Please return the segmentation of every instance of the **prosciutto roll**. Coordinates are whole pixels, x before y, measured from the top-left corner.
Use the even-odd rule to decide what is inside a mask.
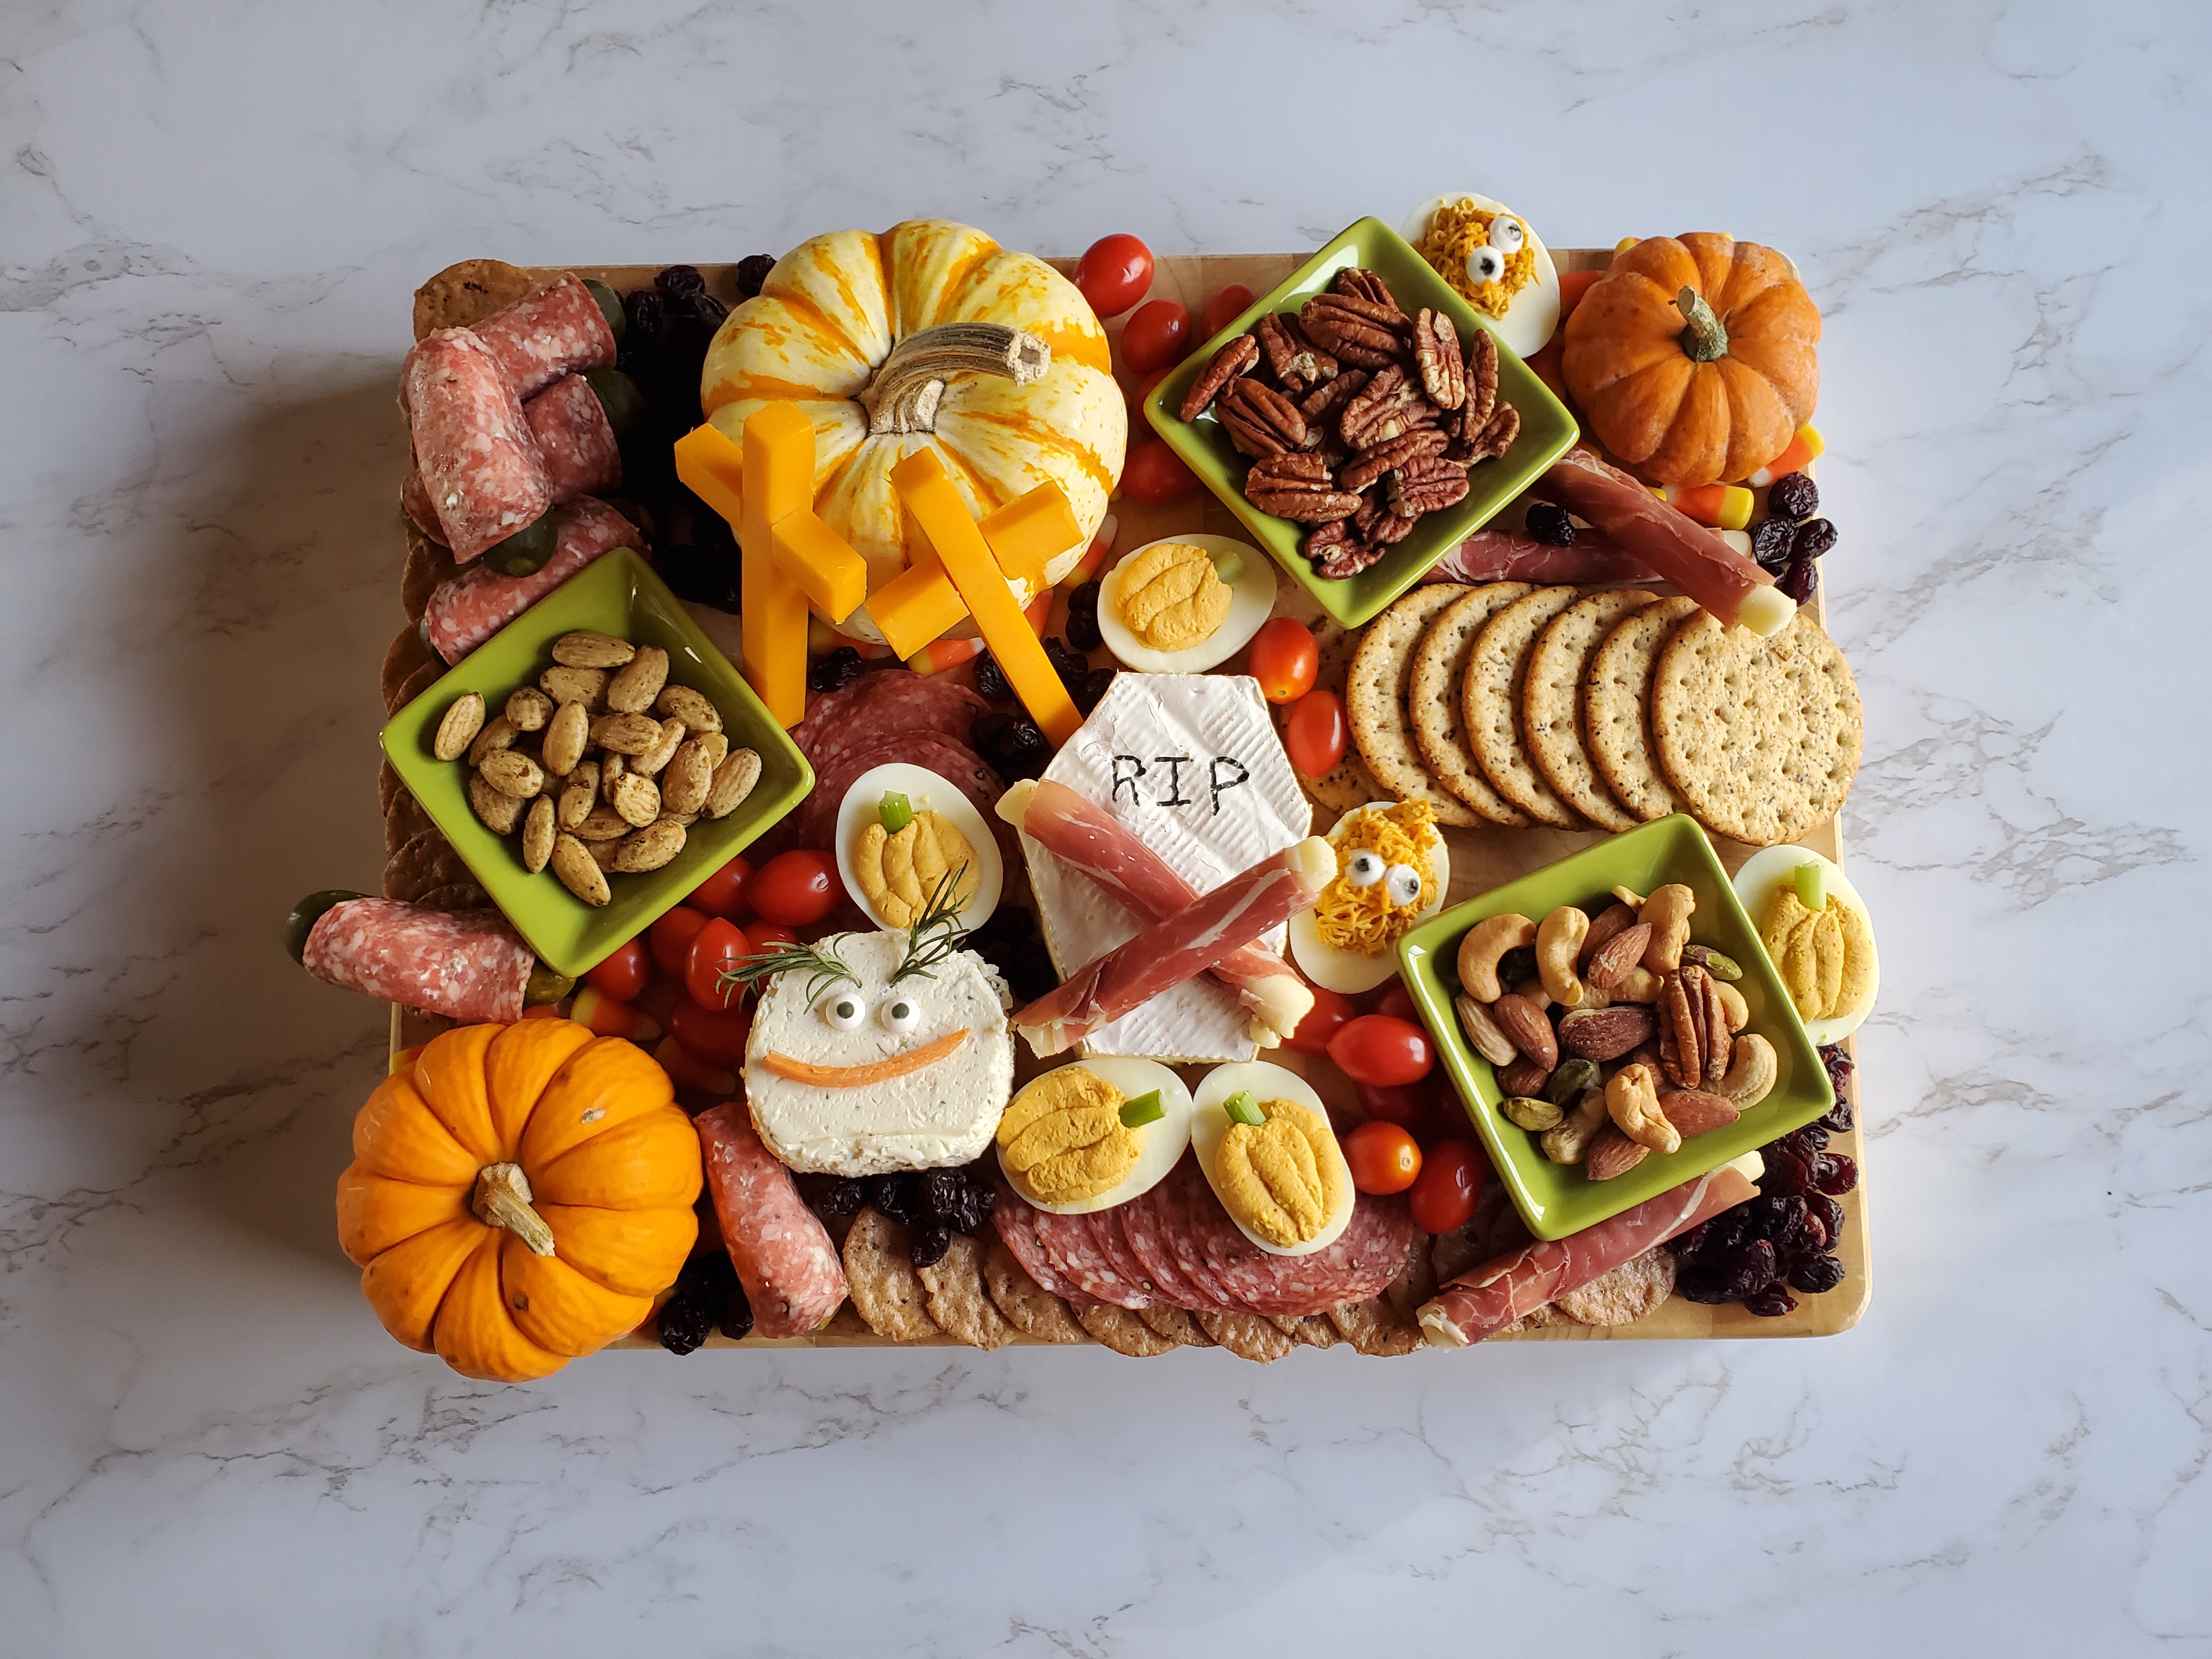
[[[410,349],[402,373],[403,401],[410,412],[415,461],[441,536],[458,562],[465,563],[535,521],[551,504],[550,489],[538,448],[509,380],[492,351],[470,330],[434,331]]]
[[[1310,836],[1238,874],[1166,918],[1154,921],[1118,947],[1091,962],[1053,991],[1018,1012],[1013,1022],[1040,1059],[1064,1052],[1094,1031],[1164,990],[1209,969],[1313,902],[1336,872],[1336,855],[1325,840]]]
[[[1000,800],[1000,817],[1050,852],[1073,865],[1139,915],[1157,922],[1177,915],[1200,898],[1200,893],[1111,813],[1065,785],[1049,780],[1018,782]],[[1237,994],[1253,1016],[1252,1036],[1263,1046],[1274,1046],[1292,1033],[1314,1005],[1313,994],[1276,952],[1256,942],[1239,946],[1206,970]]]
[[[1579,532],[1573,544],[1565,547],[1540,543],[1522,533],[1481,529],[1470,535],[1420,576],[1419,581],[1479,584],[1514,580],[1540,585],[1595,585],[1649,582],[1657,579],[1654,572],[1636,556],[1593,532]]]
[[[700,1115],[695,1121],[720,1231],[754,1315],[756,1334],[780,1339],[805,1334],[830,1318],[847,1295],[848,1285],[837,1249],[821,1222],[799,1195],[790,1171],[763,1146],[742,1102],[732,1101]]]
[[[467,1024],[512,1022],[521,1018],[535,957],[495,910],[446,911],[388,899],[362,897],[343,901],[322,914],[309,933],[300,958],[310,973],[329,983]]]
[[[534,289],[471,326],[470,330],[492,353],[520,401],[527,401],[565,375],[590,368],[613,365],[617,346],[608,319],[583,280],[570,273]]]
[[[604,554],[622,544],[643,549],[642,537],[623,514],[595,498],[583,497],[556,508],[556,552],[538,572],[522,577],[502,577],[482,564],[438,586],[429,596],[420,623],[426,643],[447,664],[456,663],[505,625]]]
[[[1612,466],[1585,448],[1577,447],[1553,465],[1534,486],[1533,492],[1579,516],[1726,625],[1741,625],[1764,638],[1787,625],[1796,607],[1774,586],[1774,577],[1627,474]]]
[[[1565,1239],[1535,1242],[1455,1278],[1419,1310],[1419,1320],[1430,1341],[1440,1346],[1464,1346],[1478,1341],[1723,1211],[1757,1196],[1753,1182],[1735,1168],[1725,1166]]]

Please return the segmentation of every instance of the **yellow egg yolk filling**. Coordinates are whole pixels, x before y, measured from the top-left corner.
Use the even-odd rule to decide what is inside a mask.
[[[1216,1156],[1215,1187],[1224,1206],[1245,1229],[1285,1249],[1317,1237],[1346,1200],[1346,1171],[1328,1123],[1309,1108],[1291,1101],[1270,1100],[1258,1103],[1266,1121],[1259,1126],[1231,1122]]]
[[[1850,1013],[1864,1002],[1873,975],[1872,938],[1863,915],[1838,895],[1830,894],[1821,912],[1812,912],[1804,906],[1791,886],[1784,885],[1775,892],[1762,927],[1762,939],[1802,1018],[1833,1018]]]
[[[933,891],[949,872],[962,872],[952,888],[954,909],[963,908],[976,892],[977,854],[957,827],[945,817],[925,808],[896,834],[888,833],[879,821],[865,829],[856,860],[856,877],[878,919],[888,927],[908,927],[922,912]]]
[[[1109,1191],[1134,1170],[1143,1149],[1140,1132],[1121,1123],[1119,1114],[1124,1097],[1113,1085],[1082,1066],[1068,1066],[1034,1080],[1009,1104],[995,1134],[1006,1168],[1033,1196],[1045,1203],[1065,1204],[1082,1201]]]
[[[1205,641],[1224,624],[1231,609],[1232,594],[1205,550],[1191,544],[1166,543],[1139,553],[1121,573],[1118,588],[1119,611],[1124,623],[1144,647],[1164,653],[1185,649]]]

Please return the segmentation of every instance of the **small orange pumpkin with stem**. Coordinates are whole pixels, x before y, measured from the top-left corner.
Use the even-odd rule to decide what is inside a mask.
[[[386,1329],[400,1341],[478,1379],[519,1382],[544,1376],[639,1326],[679,1272],[697,1236],[695,1205],[703,1180],[696,1134],[659,1066],[628,1041],[598,1037],[574,1021],[549,1019],[464,1027],[440,1035],[372,1094],[354,1123],[354,1160],[337,1184],[340,1245],[362,1271],[362,1290]]]

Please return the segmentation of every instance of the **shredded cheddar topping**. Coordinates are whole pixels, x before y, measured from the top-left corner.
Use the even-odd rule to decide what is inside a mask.
[[[1412,927],[1415,919],[1436,897],[1436,874],[1430,851],[1438,840],[1432,808],[1424,803],[1410,800],[1382,811],[1364,811],[1350,815],[1330,838],[1339,854],[1340,873],[1322,891],[1314,908],[1316,932],[1329,947],[1352,954],[1374,956],[1388,949]],[[1408,905],[1394,904],[1386,878],[1362,887],[1352,884],[1346,872],[1350,854],[1363,849],[1377,853],[1386,867],[1403,864],[1421,873],[1420,894]]]
[[[1491,222],[1498,216],[1476,205],[1471,198],[1463,198],[1437,208],[1416,249],[1455,291],[1489,317],[1502,318],[1520,293],[1535,279],[1535,247],[1533,239],[1524,239],[1522,246],[1504,258],[1504,275],[1494,280],[1477,284],[1468,276],[1468,258],[1489,241]]]

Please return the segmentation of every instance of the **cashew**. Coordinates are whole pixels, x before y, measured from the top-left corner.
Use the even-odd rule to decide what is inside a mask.
[[[1636,910],[1625,904],[1616,903],[1597,915],[1591,921],[1578,956],[1578,963],[1585,968],[1597,951],[1620,934],[1638,923]]]
[[[1681,1144],[1681,1134],[1668,1119],[1659,1100],[1656,1078],[1649,1066],[1640,1064],[1625,1066],[1605,1087],[1605,1105],[1612,1121],[1633,1141],[1663,1154],[1676,1152]]]
[[[1668,884],[1657,888],[1640,908],[1638,920],[1653,925],[1652,939],[1643,959],[1645,967],[1661,974],[1680,968],[1681,953],[1689,939],[1690,919],[1697,902],[1692,889],[1680,884]]]
[[[1510,950],[1535,943],[1536,925],[1525,916],[1515,913],[1487,918],[1475,924],[1462,939],[1457,956],[1457,971],[1467,994],[1483,1003],[1494,1002],[1503,992],[1498,978],[1498,962]]]
[[[1510,1064],[1519,1056],[1517,1048],[1482,1005],[1470,996],[1463,995],[1455,1000],[1455,1007],[1468,1040],[1475,1051],[1495,1066]]]
[[[1631,968],[1609,993],[1614,1002],[1649,1004],[1656,1003],[1665,990],[1664,976],[1640,964]]]
[[[1741,1031],[1748,1024],[1749,1017],[1747,1005],[1743,996],[1734,986],[1717,978],[1711,981],[1711,988],[1723,1006],[1729,1030],[1732,1032]]]
[[[1553,1005],[1553,1000],[1545,990],[1540,979],[1529,979],[1505,988],[1505,994],[1519,995],[1530,1002],[1540,1012],[1547,1012]]]
[[[1758,1104],[1773,1087],[1778,1075],[1778,1061],[1775,1050],[1765,1036],[1753,1033],[1736,1037],[1731,1054],[1732,1065],[1716,1091],[1744,1111]]]
[[[1589,916],[1576,907],[1562,906],[1552,911],[1536,930],[1535,945],[1538,971],[1545,990],[1553,1000],[1570,1009],[1581,1006],[1584,988],[1577,970],[1577,957],[1590,927]]]
[[[1539,1142],[1541,1150],[1550,1161],[1566,1165],[1580,1164],[1587,1152],[1589,1141],[1608,1120],[1605,1091],[1594,1087],[1584,1093],[1573,1112],[1557,1126],[1543,1133]]]
[[[1639,911],[1646,902],[1645,897],[1626,885],[1617,885],[1611,890],[1614,897],[1621,902]]]

